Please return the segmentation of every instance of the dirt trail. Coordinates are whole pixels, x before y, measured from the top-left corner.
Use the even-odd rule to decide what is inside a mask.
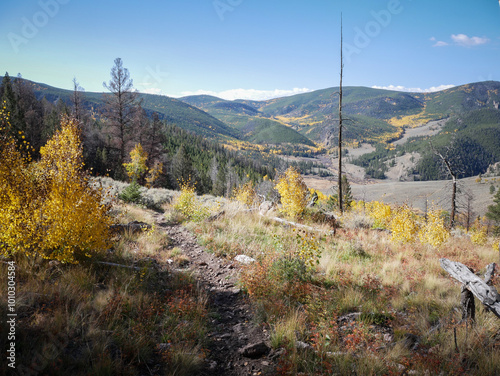
[[[163,218],[159,213],[153,216],[157,225],[164,230],[173,242],[173,246],[181,248],[190,261],[186,269],[194,272],[202,287],[207,291],[209,298],[209,308],[212,313],[209,354],[206,360],[206,366],[201,375],[233,375],[237,376],[248,375],[269,375],[274,374],[275,367],[274,360],[278,355],[269,349],[269,335],[265,328],[256,325],[253,321],[253,315],[249,304],[245,297],[236,285],[240,268],[239,263],[235,261],[229,262],[205,251],[197,242],[195,237],[181,225],[169,225],[163,222]]]

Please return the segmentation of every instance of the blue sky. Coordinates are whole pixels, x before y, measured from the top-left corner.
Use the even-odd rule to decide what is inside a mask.
[[[24,78],[71,90],[74,76],[86,91],[105,91],[101,83],[108,80],[115,57],[121,57],[139,91],[175,96],[203,93],[218,95],[229,99],[242,98],[262,99],[324,88],[338,85],[340,57],[340,14],[343,13],[344,45],[344,85],[392,88],[419,91],[486,80],[500,80],[500,3],[496,0],[350,0],[309,1],[235,0],[21,0],[0,2],[0,73],[8,71],[11,76],[21,73]]]

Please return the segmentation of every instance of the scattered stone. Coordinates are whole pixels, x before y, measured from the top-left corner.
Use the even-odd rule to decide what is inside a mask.
[[[341,316],[338,320],[339,323],[349,323],[353,321],[355,321],[359,319],[361,315],[361,312],[356,312],[348,314]]]
[[[247,265],[252,263],[256,261],[254,258],[244,255],[237,255],[234,259],[238,262],[242,264]]]
[[[232,330],[236,333],[240,333],[244,331],[244,325],[243,323],[239,323],[235,325],[232,328]]]
[[[313,347],[309,344],[301,341],[296,341],[296,345],[295,343],[297,349],[301,349],[306,350],[310,349]]]
[[[392,342],[394,340],[394,336],[392,334],[388,333],[386,333],[383,338],[385,342]]]
[[[266,342],[258,342],[260,343],[251,344],[247,346],[246,346],[240,350],[241,355],[248,358],[255,359],[259,358],[269,353],[270,349],[265,343]]]
[[[407,333],[402,341],[403,345],[407,348],[411,350],[415,350],[418,346],[420,342],[420,341],[419,337],[413,334],[409,333]]]

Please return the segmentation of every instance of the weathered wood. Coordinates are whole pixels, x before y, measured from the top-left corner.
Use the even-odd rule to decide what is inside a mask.
[[[454,278],[465,285],[465,287],[469,290],[492,312],[498,317],[500,318],[500,296],[494,287],[487,284],[487,283],[470,271],[468,267],[460,263],[449,260],[443,257],[440,261],[441,267],[446,271]]]
[[[319,198],[317,192],[314,192],[310,199],[309,203],[307,205],[308,208],[311,208],[315,206]]]
[[[491,286],[492,283],[491,280],[493,276],[495,271],[496,265],[495,263],[492,263],[487,266],[486,271],[484,278],[484,282],[489,285]]]
[[[472,292],[465,286],[467,285],[462,285],[461,292],[461,304],[462,316],[462,320],[470,320],[475,323],[475,305],[474,296]]]

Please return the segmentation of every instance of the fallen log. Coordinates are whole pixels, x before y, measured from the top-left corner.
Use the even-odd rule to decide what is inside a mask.
[[[469,268],[461,263],[452,261],[442,257],[440,260],[441,267],[454,278],[463,284],[465,289],[469,290],[475,296],[492,312],[498,317],[500,318],[500,296],[495,288],[489,284],[494,273],[496,264],[495,263],[488,265],[485,280],[483,280],[472,272],[471,272]]]

